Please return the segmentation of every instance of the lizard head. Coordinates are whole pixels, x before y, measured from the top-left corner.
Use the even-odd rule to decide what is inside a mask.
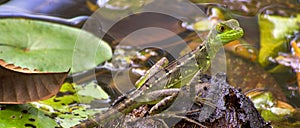
[[[210,51],[209,54],[210,57],[214,57],[218,50],[224,45],[234,40],[238,39],[242,37],[244,33],[243,29],[241,28],[237,20],[233,19],[225,21],[222,21],[216,24],[210,32],[208,36],[208,39],[206,45],[207,49]]]
[[[229,19],[231,20],[223,21],[218,23],[214,26],[213,30],[216,35],[215,37],[215,41],[213,42],[221,42],[223,45],[228,43],[232,41],[242,37],[244,33],[243,29],[240,26],[237,20],[233,19]]]

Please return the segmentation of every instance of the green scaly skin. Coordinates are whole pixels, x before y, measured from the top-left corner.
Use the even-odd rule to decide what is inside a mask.
[[[238,39],[242,37],[244,33],[237,20],[232,19],[227,21],[223,21],[215,25],[212,30],[211,30],[205,43],[205,45],[201,45],[194,50],[171,63],[166,67],[158,71],[148,78],[147,79],[143,78],[142,83],[136,83],[142,85],[137,89],[130,93],[121,101],[117,103],[108,109],[105,113],[96,115],[92,118],[86,120],[80,124],[75,126],[75,128],[96,127],[94,126],[102,125],[108,122],[113,119],[117,118],[123,114],[130,112],[135,108],[141,105],[151,102],[147,100],[147,97],[142,97],[148,92],[160,89],[174,87],[180,87],[190,82],[190,79],[198,72],[205,72],[209,68],[210,64],[210,58],[214,58],[218,50],[224,45],[234,40]]]

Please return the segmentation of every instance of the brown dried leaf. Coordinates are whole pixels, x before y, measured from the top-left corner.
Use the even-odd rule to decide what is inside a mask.
[[[58,92],[62,84],[68,73],[69,72],[55,73],[51,73],[26,70],[19,68],[13,70],[7,69],[9,68],[3,67],[0,63],[0,103],[11,104],[23,104],[23,103],[36,101],[43,100],[49,98],[54,95]]]

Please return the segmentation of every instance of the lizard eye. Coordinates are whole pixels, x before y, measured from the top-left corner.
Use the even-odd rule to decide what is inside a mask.
[[[218,33],[221,33],[225,31],[225,26],[222,24],[220,23],[216,25],[216,29]]]

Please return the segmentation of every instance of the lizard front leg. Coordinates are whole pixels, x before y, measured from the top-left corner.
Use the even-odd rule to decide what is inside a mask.
[[[156,114],[160,112],[172,104],[175,99],[179,93],[181,89],[177,88],[173,88],[169,89],[165,89],[153,91],[146,94],[145,97],[150,101],[154,101],[161,100],[158,102],[153,106],[151,108],[149,111],[149,114],[152,115]]]
[[[194,86],[199,84],[202,80],[200,80],[202,75],[201,76],[201,71],[198,71],[194,77],[190,81],[190,82],[181,88],[173,88],[158,90],[152,91],[145,94],[142,98],[146,98],[142,100],[145,100],[155,102],[157,103],[151,107],[148,111],[149,116],[145,117],[145,120],[146,119],[150,118],[154,119],[169,118],[178,118],[183,119],[189,122],[193,123],[202,127],[206,127],[201,124],[200,123],[185,116],[184,115],[189,112],[190,112],[189,109],[188,104],[184,103],[184,107],[180,107],[180,110],[176,109],[175,111],[171,109],[170,108],[170,112],[169,109],[176,99],[177,98],[181,96],[185,95],[183,101],[184,99],[186,103],[186,100],[190,100],[191,103],[197,102],[198,103],[204,100],[200,100],[198,99],[202,99],[196,95],[197,91],[195,92],[189,90],[194,90],[194,88],[189,86]],[[135,118],[137,119],[131,121],[131,123],[136,121],[144,118]],[[189,96],[193,96],[189,99],[187,98],[189,94],[189,93],[194,93]],[[150,102],[148,102],[148,105],[150,105]],[[164,112],[163,111],[166,110],[168,111]],[[194,97],[196,97],[196,101]],[[207,103],[209,103],[208,100]]]

